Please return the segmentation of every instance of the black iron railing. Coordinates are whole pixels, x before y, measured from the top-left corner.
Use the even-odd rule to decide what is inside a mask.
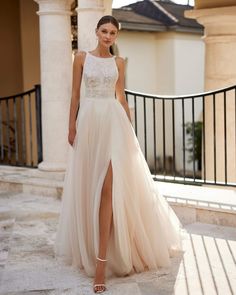
[[[42,161],[42,139],[41,116],[41,90],[40,85],[35,85],[35,88],[26,92],[12,96],[0,98],[0,164],[9,165],[31,167],[37,167],[37,164]]]
[[[225,185],[236,186],[236,86],[226,88],[194,95],[174,96],[166,96],[152,95],[126,90],[126,97],[132,112],[133,126],[140,143],[143,153],[155,180],[196,184]]]
[[[174,96],[166,96],[152,95],[126,90],[126,96],[132,111],[133,125],[154,180],[196,184],[225,185],[236,186],[236,86],[226,88],[194,95]],[[4,164],[20,166],[36,167],[42,159],[41,99],[40,86],[36,85],[34,89],[24,93],[0,99],[0,164]]]

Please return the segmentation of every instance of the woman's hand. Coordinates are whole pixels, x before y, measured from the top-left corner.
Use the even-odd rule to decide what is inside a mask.
[[[75,139],[76,133],[76,128],[71,128],[73,129],[69,129],[68,140],[69,143],[72,147]]]

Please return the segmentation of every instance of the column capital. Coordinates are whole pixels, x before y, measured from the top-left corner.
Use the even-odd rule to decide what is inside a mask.
[[[236,11],[236,5],[233,6],[227,7],[220,7],[210,8],[198,9],[186,10],[185,13],[184,13],[187,18],[197,19],[201,17],[207,16],[211,16],[230,15],[235,15]]]
[[[36,13],[39,15],[71,15],[71,5],[73,1],[74,0],[34,0],[39,6],[39,11]]]
[[[104,12],[105,8],[103,7],[77,7],[76,10],[77,13],[83,11],[100,11],[102,13]]]
[[[223,7],[230,6],[234,6],[235,4],[235,0],[203,0],[195,0],[195,5],[194,5],[196,9],[210,8]]]
[[[196,9],[185,11],[185,17],[195,19],[205,27],[205,36],[208,37],[214,36],[218,38],[219,41],[224,39],[219,37],[226,36],[236,36],[236,6],[229,7],[222,7],[202,9]]]
[[[78,5],[78,7],[76,9],[77,13],[87,11],[95,11],[99,12],[103,14],[105,9],[102,0],[79,0]]]
[[[104,5],[103,0],[78,0],[78,8],[81,9],[93,9],[91,10],[97,9],[95,10],[100,9],[104,9]]]

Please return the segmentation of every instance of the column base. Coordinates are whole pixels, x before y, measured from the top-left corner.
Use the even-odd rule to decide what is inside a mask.
[[[42,171],[57,172],[62,172],[66,170],[66,164],[64,163],[53,163],[42,161],[44,162],[39,163],[38,165],[38,169]]]

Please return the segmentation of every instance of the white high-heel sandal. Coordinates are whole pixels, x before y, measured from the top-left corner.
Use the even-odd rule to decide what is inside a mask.
[[[106,285],[104,284],[94,284],[93,287],[95,293],[101,293],[105,291],[106,289],[107,291]],[[108,261],[106,259],[102,259],[98,257],[97,256],[97,260],[104,262]],[[102,289],[100,290],[95,288],[97,288],[98,287],[102,287]]]

